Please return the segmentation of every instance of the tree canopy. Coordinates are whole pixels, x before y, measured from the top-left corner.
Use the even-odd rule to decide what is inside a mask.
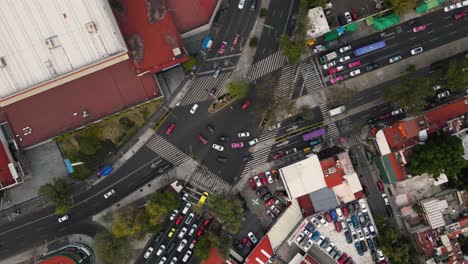
[[[143,230],[147,232],[154,232],[159,231],[161,226],[164,222],[167,216],[170,215],[171,211],[180,206],[180,201],[174,193],[170,192],[157,192],[151,196],[148,202],[145,207],[145,223],[143,226]]]
[[[431,175],[435,178],[437,178],[443,173],[455,183],[463,180],[461,173],[462,169],[468,167],[468,162],[463,158],[464,152],[462,141],[459,137],[452,136],[451,137],[444,134],[431,136],[425,144],[413,146],[412,154],[408,168],[409,173],[418,175],[423,173],[427,173]]]
[[[95,236],[95,243],[94,248],[99,259],[105,264],[123,264],[128,263],[131,255],[129,253],[131,250],[130,244],[128,239],[124,238],[117,238],[107,231],[99,233]]]
[[[452,91],[461,91],[465,90],[468,85],[468,76],[467,72],[463,73],[463,69],[468,69],[468,60],[463,60],[460,64],[456,61],[450,61],[449,65],[442,75],[439,81],[440,81],[443,88],[449,89]]]
[[[204,260],[208,258],[210,254],[211,248],[216,247],[218,248],[220,256],[226,259],[229,255],[229,251],[232,245],[232,239],[228,236],[221,232],[207,232],[200,240],[195,248],[194,253],[199,259]]]
[[[139,209],[131,208],[131,207],[122,210],[114,216],[112,224],[112,231],[113,235],[117,238],[129,238],[139,234],[142,232],[142,224],[144,221],[145,215],[143,210]]]
[[[426,98],[432,95],[434,91],[431,87],[430,80],[422,77],[417,77],[415,78],[405,78],[398,84],[388,88],[385,91],[385,96],[389,101],[393,102],[397,106],[406,109],[408,113],[415,114],[421,112],[425,107],[427,103]]]
[[[68,213],[72,205],[72,200],[73,188],[70,187],[63,178],[54,178],[51,183],[46,184],[41,186],[38,191],[39,195],[43,195],[51,199],[56,206],[55,214],[61,215]]]
[[[408,241],[403,238],[398,232],[398,231],[391,226],[388,225],[386,219],[382,215],[374,214],[374,220],[380,235],[379,238],[381,248],[385,256],[393,263],[409,263],[409,254],[411,250],[411,246]]]
[[[283,34],[280,39],[280,46],[284,55],[287,57],[289,62],[293,64],[299,62],[301,58],[302,53],[306,51],[306,45],[304,37],[300,38],[297,42],[291,40],[287,35]]]
[[[387,0],[386,3],[389,8],[393,8],[395,13],[398,15],[401,15],[412,11],[415,9],[418,2],[418,0]]]
[[[244,210],[242,206],[241,201],[237,198],[229,196],[225,194],[219,195],[213,193],[207,201],[207,206],[210,211],[215,214],[217,220],[224,226],[225,230],[235,235],[239,230],[242,220],[244,214]]]
[[[231,95],[237,98],[244,98],[247,94],[249,89],[249,85],[250,85],[248,81],[233,81],[235,82],[230,82],[228,86],[228,90],[230,94]]]

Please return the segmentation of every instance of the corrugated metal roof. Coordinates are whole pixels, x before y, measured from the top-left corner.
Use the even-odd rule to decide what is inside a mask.
[[[320,212],[334,208],[335,208],[339,205],[333,189],[323,188],[321,189],[311,193],[310,196],[316,212]]]
[[[120,54],[125,54],[127,49],[107,0],[68,1],[50,0],[32,1],[18,0],[16,1],[2,1],[0,8],[0,18],[2,22],[0,29],[1,38],[0,43],[0,56],[4,65],[0,69],[0,97],[7,97],[13,94],[59,77],[68,73],[73,72]]]
[[[442,211],[443,210],[448,208],[448,204],[446,200],[438,200],[433,198],[423,201],[421,201],[421,204],[425,213],[427,217],[425,218],[428,220],[429,224],[433,229],[445,226],[445,222],[443,218]]]
[[[286,239],[289,235],[289,234],[303,218],[297,201],[293,199],[290,206],[286,209],[282,215],[278,220],[272,227],[268,233],[269,238],[270,240],[271,246],[274,250],[280,246]]]

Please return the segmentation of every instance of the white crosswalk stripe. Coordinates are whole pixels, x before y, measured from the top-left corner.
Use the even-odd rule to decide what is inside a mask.
[[[258,79],[280,68],[284,65],[286,57],[283,55],[281,51],[279,51],[257,62],[250,67],[248,72],[247,74],[247,78],[251,81]]]
[[[218,176],[207,168],[201,165],[197,168],[193,174],[190,179],[190,184],[199,189],[203,191],[207,191],[211,193],[224,193],[229,191],[232,186]]]
[[[213,97],[208,94],[212,88],[216,88],[218,94],[222,89],[224,85],[226,85],[229,78],[232,72],[229,72],[224,72],[219,75],[215,80],[211,74],[209,75],[203,76],[195,78],[195,79],[191,85],[189,91],[185,94],[183,99],[181,100],[180,105],[188,105],[208,100],[213,100]]]
[[[302,61],[300,68],[300,72],[303,78],[307,92],[309,94],[316,90],[324,88],[323,84],[321,80],[320,73],[315,64],[312,60],[307,60],[303,62]]]
[[[327,105],[325,104],[320,104],[319,107],[324,120],[325,120],[326,126],[327,134],[324,138],[324,141],[330,141],[334,142],[339,139],[340,135],[339,131],[336,125],[335,121],[330,122],[331,118],[329,113],[329,109]]]
[[[248,162],[247,162],[245,166],[241,175],[243,175],[240,177],[243,177],[249,173],[252,169],[259,165],[261,165],[267,162],[271,150],[271,146],[265,148],[256,150],[252,154],[253,158],[254,159]],[[262,142],[275,138],[278,132],[278,129],[271,130],[265,129],[262,132],[261,136],[259,138],[259,145]]]
[[[361,140],[360,136],[357,134],[350,134],[352,135],[348,135],[346,138],[349,145],[349,146],[353,146],[360,145],[362,143]]]
[[[282,69],[280,77],[278,80],[274,94],[274,102],[277,103],[284,100],[289,100],[291,95],[292,87],[295,77],[298,65],[287,65]]]
[[[159,135],[155,134],[146,144],[146,146],[163,158],[175,166],[177,166],[188,160],[190,158],[185,153],[181,151]]]

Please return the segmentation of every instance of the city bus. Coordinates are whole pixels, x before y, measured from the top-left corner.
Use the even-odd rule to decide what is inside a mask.
[[[362,47],[355,50],[354,51],[354,55],[357,56],[361,56],[363,55],[386,47],[386,43],[385,40],[381,40],[381,41],[376,42]]]
[[[337,58],[337,54],[336,52],[332,52],[328,54],[327,54],[324,56],[320,58],[320,63],[323,64],[336,58]]]
[[[325,128],[321,128],[317,130],[315,130],[313,131],[303,135],[303,141],[307,141],[315,139],[322,136],[326,134],[326,132]]]

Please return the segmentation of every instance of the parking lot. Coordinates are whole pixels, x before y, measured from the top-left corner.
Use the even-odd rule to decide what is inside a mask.
[[[313,248],[321,250],[340,263],[344,263],[347,258],[351,257],[354,262],[359,263],[373,263],[379,259],[378,252],[380,252],[377,245],[379,242],[377,236],[377,231],[366,201],[362,199],[358,202],[353,202],[338,209],[333,209],[329,211],[315,215],[309,218],[308,224],[303,225],[299,225],[299,227],[290,239],[292,243],[307,252]],[[359,253],[357,247],[364,249]],[[381,261],[384,256],[380,256]]]

